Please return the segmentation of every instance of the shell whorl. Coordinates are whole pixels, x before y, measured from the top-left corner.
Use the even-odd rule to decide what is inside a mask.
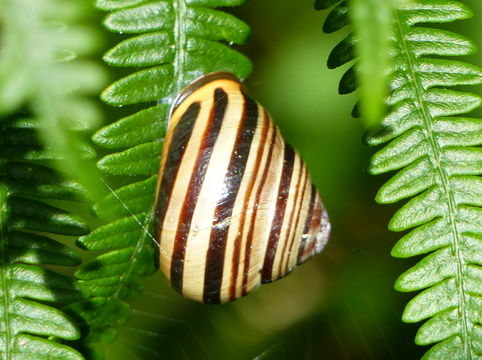
[[[328,217],[318,193],[311,181],[306,166],[296,151],[284,142],[279,131],[264,108],[245,94],[242,85],[233,75],[226,73],[212,73],[204,76],[187,86],[174,102],[161,158],[155,221],[156,238],[160,246],[160,267],[173,286],[188,298],[208,303],[220,303],[233,300],[245,295],[261,284],[276,280],[291,272],[294,267],[320,252],[328,239],[330,228]]]

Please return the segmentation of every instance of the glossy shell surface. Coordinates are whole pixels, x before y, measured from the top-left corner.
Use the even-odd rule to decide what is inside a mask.
[[[162,153],[159,177],[155,223],[156,239],[160,246],[160,267],[172,285],[186,297],[206,303],[223,303],[244,296],[261,284],[279,279],[323,249],[329,237],[330,227],[328,216],[318,192],[312,183],[307,168],[297,152],[285,143],[279,131],[264,108],[246,95],[239,80],[227,73],[214,73],[202,77],[189,85],[179,96],[172,108]]]

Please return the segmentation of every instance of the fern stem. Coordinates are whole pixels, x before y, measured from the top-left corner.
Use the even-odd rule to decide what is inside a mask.
[[[174,33],[176,47],[174,63],[174,83],[176,84],[176,88],[172,90],[169,102],[170,104],[174,99],[175,94],[179,93],[184,86],[185,62],[185,56],[186,58],[185,49],[187,46],[187,41],[186,32],[184,27],[185,21],[184,15],[186,11],[186,5],[185,0],[177,0],[173,2],[174,9],[176,16],[175,18]]]
[[[406,40],[407,34],[403,21],[400,17],[400,13],[396,12],[395,17],[395,26],[398,33],[401,52],[406,61],[408,70],[412,79],[415,91],[417,108],[421,111],[424,128],[424,134],[430,146],[429,158],[439,176],[444,193],[447,207],[448,222],[450,223],[453,239],[451,248],[453,256],[455,256],[457,265],[457,279],[456,283],[458,294],[458,313],[462,323],[463,334],[462,339],[464,346],[464,354],[466,359],[472,359],[470,348],[469,339],[468,318],[465,294],[464,269],[460,247],[461,238],[456,219],[458,211],[454,195],[451,189],[449,176],[444,168],[441,164],[442,151],[440,145],[435,137],[432,125],[433,119],[423,98],[424,89],[417,73],[415,63],[413,52],[409,49],[409,45]]]
[[[128,261],[129,265],[126,270],[121,276],[121,280],[118,287],[114,294],[115,298],[122,299],[120,296],[120,292],[123,287],[132,276],[135,276],[135,269],[136,259],[146,245],[146,241],[147,235],[146,231],[143,231],[139,241],[136,241],[136,246],[135,244],[134,250]],[[149,215],[145,218],[149,220],[144,221],[144,229],[147,223],[153,220]]]
[[[4,349],[3,359],[10,359],[10,349],[13,348],[13,344],[14,338],[11,333],[10,318],[10,308],[8,292],[8,284],[7,280],[8,272],[6,264],[8,260],[5,247],[8,240],[6,235],[7,231],[6,227],[7,221],[7,190],[5,184],[2,179],[0,182],[0,239],[1,263],[2,291],[4,306],[3,320],[5,332],[6,341]],[[3,180],[3,168],[0,172],[0,176]]]

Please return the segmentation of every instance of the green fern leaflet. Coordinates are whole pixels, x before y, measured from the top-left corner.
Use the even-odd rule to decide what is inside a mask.
[[[250,37],[250,28],[236,17],[213,8],[240,5],[245,0],[183,0],[161,1],[127,0],[97,0],[97,7],[109,12],[103,23],[110,31],[131,35],[105,54],[104,59],[109,65],[123,67],[136,67],[136,71],[110,85],[102,94],[102,99],[111,105],[118,106],[141,104],[143,109],[99,130],[93,137],[95,144],[114,151],[98,161],[98,167],[105,175],[121,177],[127,183],[93,206],[95,214],[106,221],[105,225],[79,240],[79,245],[85,249],[105,252],[76,272],[80,286],[89,299],[73,306],[73,310],[88,326],[90,332],[86,343],[111,342],[116,336],[115,327],[123,324],[129,316],[131,309],[124,301],[137,295],[142,289],[142,276],[155,270],[153,241],[147,230],[151,228],[152,210],[160,153],[166,128],[167,114],[171,103],[179,91],[191,81],[203,74],[216,71],[229,71],[241,78],[247,77],[251,71],[251,61],[226,44],[242,44]]]
[[[44,267],[47,264],[65,266],[75,266],[80,264],[80,258],[77,253],[47,236],[37,234],[37,232],[76,236],[88,233],[88,227],[82,219],[55,206],[49,205],[42,199],[78,200],[85,194],[78,185],[70,181],[65,181],[53,169],[33,163],[58,158],[50,151],[43,149],[36,139],[36,131],[40,123],[32,119],[9,118],[2,121],[0,131],[2,149],[0,155],[0,264],[1,295],[0,310],[2,318],[0,333],[0,355],[2,359],[84,359],[77,351],[69,347],[45,338],[50,336],[66,340],[74,340],[80,338],[80,333],[75,323],[52,305],[68,304],[80,300],[80,293],[71,279]]]
[[[395,285],[398,291],[420,291],[409,303],[403,314],[404,322],[416,322],[427,320],[417,332],[416,343],[420,345],[435,345],[425,354],[424,359],[480,359],[482,355],[482,208],[482,152],[479,146],[482,142],[482,120],[456,116],[473,110],[481,104],[480,96],[446,88],[451,86],[482,84],[482,71],[477,67],[461,62],[438,58],[442,56],[460,56],[475,52],[473,44],[466,38],[448,31],[420,26],[423,23],[442,23],[470,17],[472,12],[459,1],[419,0],[407,2],[395,13],[393,50],[394,54],[393,75],[390,86],[391,93],[386,102],[392,109],[382,122],[382,130],[367,136],[366,141],[369,145],[388,144],[374,155],[369,166],[370,173],[375,174],[398,171],[378,192],[376,200],[381,203],[392,203],[405,199],[409,199],[395,214],[389,224],[389,229],[393,231],[411,230],[394,247],[391,255],[402,258],[427,255],[413,267],[400,276]],[[356,41],[351,34],[335,48],[330,56],[329,66],[333,68],[352,60]],[[336,31],[349,23],[347,2],[341,2],[331,12],[324,25],[325,32]],[[348,70],[340,84],[340,93],[354,91],[353,70]],[[319,8],[331,6],[336,1],[320,1],[315,5]]]

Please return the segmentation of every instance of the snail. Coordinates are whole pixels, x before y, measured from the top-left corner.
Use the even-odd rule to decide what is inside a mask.
[[[205,75],[192,82],[179,94],[170,111],[168,129],[165,137],[161,158],[155,207],[155,237],[160,249],[159,261],[161,269],[173,287],[188,298],[210,304],[224,303],[245,296],[260,285],[282,278],[297,266],[321,251],[329,238],[330,228],[329,218],[317,190],[312,183],[306,166],[297,152],[284,141],[279,130],[263,107],[245,94],[242,83],[232,74],[219,72]]]

